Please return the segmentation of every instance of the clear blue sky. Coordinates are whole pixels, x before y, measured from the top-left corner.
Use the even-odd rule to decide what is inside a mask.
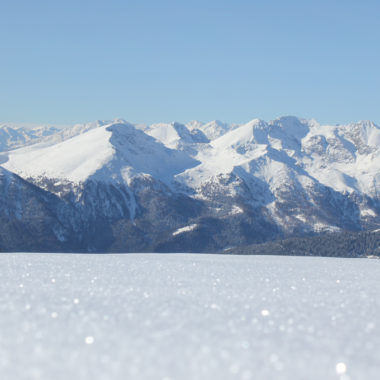
[[[121,117],[134,122],[180,121],[217,119],[233,122],[244,122],[256,117],[268,120],[283,115],[293,115],[334,123],[370,119],[380,125],[380,0],[317,0],[246,0],[151,0],[32,0],[0,0],[0,121],[47,123],[63,124]]]

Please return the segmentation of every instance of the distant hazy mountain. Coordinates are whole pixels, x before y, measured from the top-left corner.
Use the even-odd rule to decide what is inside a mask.
[[[15,250],[17,238],[25,232],[23,227],[12,233],[4,224],[24,221],[23,212],[27,212],[30,195],[27,184],[40,191],[36,196],[43,210],[34,216],[30,215],[28,222],[40,227],[40,244],[44,244],[45,221],[50,219],[49,225],[53,250],[106,251],[216,251],[278,238],[312,234],[325,231],[366,230],[380,228],[380,128],[368,121],[336,126],[320,125],[315,121],[289,117],[283,117],[270,122],[255,119],[243,125],[231,125],[217,121],[206,123],[199,122],[143,125],[133,125],[123,120],[103,121],[78,125],[60,130],[50,128],[25,131],[4,126],[0,127],[0,163],[8,175],[24,184],[12,193],[12,202],[2,192],[0,199],[3,214],[8,215],[0,229],[0,249]],[[6,211],[13,201],[21,211],[16,215]],[[57,222],[60,227],[51,228]]]
[[[56,133],[60,130],[51,126],[41,126],[29,128],[14,125],[0,124],[0,152],[6,151],[38,142],[39,141],[46,137]]]

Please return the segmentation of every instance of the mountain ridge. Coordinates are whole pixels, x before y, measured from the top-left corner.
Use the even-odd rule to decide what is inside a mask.
[[[220,251],[227,247],[326,231],[357,231],[380,228],[380,127],[369,121],[340,125],[321,125],[316,121],[287,116],[268,122],[258,119],[239,125],[219,122],[163,123],[147,125],[135,125],[121,119],[76,125],[63,130],[53,131],[46,126],[46,135],[25,142],[23,146],[4,143],[0,132],[0,166],[29,183],[53,194],[63,205],[55,216],[68,232],[61,235],[70,240],[76,235],[83,237],[78,249],[85,251],[116,251],[147,250]],[[92,238],[96,241],[102,241],[101,224],[105,225],[103,243],[89,244]]]

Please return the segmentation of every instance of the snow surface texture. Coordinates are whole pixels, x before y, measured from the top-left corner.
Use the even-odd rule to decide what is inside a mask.
[[[380,303],[379,260],[246,256],[193,255],[150,255],[0,254],[0,378],[16,380],[56,380],[187,379],[222,379],[355,380],[377,379],[380,372]]]

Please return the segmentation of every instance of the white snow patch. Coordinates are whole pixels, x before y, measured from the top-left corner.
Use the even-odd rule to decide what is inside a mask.
[[[177,229],[178,230],[174,231],[172,235],[175,236],[179,234],[181,234],[185,232],[188,232],[194,230],[197,226],[197,224],[193,224]]]
[[[233,206],[230,212],[230,215],[234,215],[239,214],[244,212],[244,210],[240,207],[236,205],[233,205]]]
[[[371,216],[374,217],[376,216],[376,213],[371,209],[361,209],[360,212],[361,217]]]
[[[322,223],[315,223],[313,226],[314,231],[317,232],[338,232],[342,229],[338,228],[340,227],[332,226]]]
[[[159,123],[157,124],[152,124],[149,128],[145,130],[145,134],[146,133],[155,138],[161,142],[169,148],[176,149],[181,138],[178,133],[173,124]]]

